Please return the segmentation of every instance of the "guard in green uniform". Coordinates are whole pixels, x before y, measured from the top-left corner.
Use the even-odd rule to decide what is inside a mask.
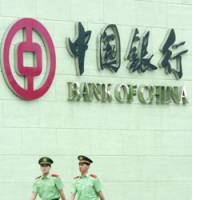
[[[77,198],[77,200],[105,200],[104,196],[102,192],[102,188],[101,183],[99,179],[96,175],[92,174],[88,174],[89,167],[92,162],[93,164],[93,161],[87,157],[82,155],[80,155],[79,157],[78,155],[79,165],[79,169],[81,173],[81,175],[74,178],[72,185],[71,191],[70,200],[74,200],[76,196]]]
[[[32,188],[32,195],[31,200],[35,200],[38,194],[41,199],[42,200],[59,200],[61,196],[61,198],[62,200],[66,200],[63,189],[64,186],[58,174],[50,174],[50,170],[52,163],[53,165],[53,161],[51,158],[45,157],[41,157],[38,162],[40,166],[42,173],[42,175],[36,178]]]

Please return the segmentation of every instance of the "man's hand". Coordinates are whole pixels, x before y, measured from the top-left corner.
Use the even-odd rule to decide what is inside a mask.
[[[30,200],[35,200],[37,196],[37,193],[33,192]]]
[[[99,192],[99,194],[100,200],[105,200],[104,196],[102,192]]]
[[[66,199],[63,189],[61,190],[60,191],[61,200],[66,200]]]

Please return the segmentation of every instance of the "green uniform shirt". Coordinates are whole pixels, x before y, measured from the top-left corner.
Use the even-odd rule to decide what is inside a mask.
[[[73,181],[71,191],[71,193],[73,193],[77,195],[77,200],[97,200],[99,199],[98,194],[101,190],[102,189],[101,184],[98,178],[91,175],[85,175],[87,176],[82,176],[76,177]]]
[[[42,200],[50,200],[55,199],[60,197],[59,191],[63,189],[63,184],[60,178],[61,177],[50,175],[46,176],[42,176],[36,179],[34,183],[32,188],[32,192],[33,192],[37,193]]]

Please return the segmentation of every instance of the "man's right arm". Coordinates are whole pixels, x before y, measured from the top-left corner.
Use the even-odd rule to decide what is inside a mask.
[[[38,192],[37,181],[35,181],[32,186],[32,192],[31,199],[29,200],[35,200],[37,196]],[[36,177],[36,179],[37,179],[37,178]]]
[[[76,177],[75,177],[72,183],[70,191],[70,195],[69,200],[74,200],[77,192],[76,183]]]
[[[33,192],[31,197],[30,200],[35,200],[37,196],[37,193]]]

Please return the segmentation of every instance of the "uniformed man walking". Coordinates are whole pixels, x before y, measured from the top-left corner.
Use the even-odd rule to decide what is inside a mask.
[[[42,175],[36,178],[32,188],[32,193],[31,200],[35,200],[38,194],[41,199],[42,200],[59,200],[61,196],[61,200],[66,200],[65,195],[63,189],[64,186],[58,174],[50,174],[51,165],[53,164],[53,160],[51,158],[45,157],[41,157],[38,162],[39,164],[41,169]]]
[[[88,171],[91,163],[93,163],[93,161],[87,157],[82,155],[80,155],[79,157],[78,155],[79,165],[79,169],[81,173],[81,175],[74,178],[71,191],[70,200],[74,200],[77,195],[77,200],[105,200],[104,196],[102,192],[102,189],[100,181],[96,175],[92,174],[88,174]]]

